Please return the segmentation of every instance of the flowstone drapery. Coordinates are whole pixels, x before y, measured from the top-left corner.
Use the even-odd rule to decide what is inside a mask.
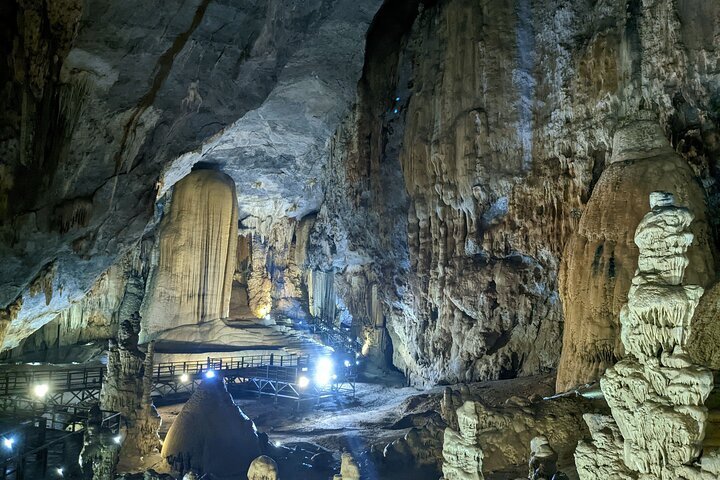
[[[650,196],[651,211],[639,223],[634,239],[640,251],[637,270],[628,294],[628,302],[620,313],[621,338],[628,357],[607,370],[601,381],[601,387],[614,418],[585,417],[593,438],[592,443],[580,443],[576,452],[576,462],[581,479],[595,479],[600,472],[611,478],[649,480],[707,479],[718,478],[713,462],[703,461],[698,466],[708,415],[704,403],[713,386],[713,375],[708,369],[693,364],[683,350],[691,329],[691,318],[704,290],[697,285],[681,285],[688,262],[686,252],[694,237],[687,230],[694,217],[689,210],[675,205],[673,194],[654,191]]]

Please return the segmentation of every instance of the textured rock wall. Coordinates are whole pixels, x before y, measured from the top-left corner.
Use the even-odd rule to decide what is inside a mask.
[[[111,264],[136,245],[153,216],[153,204],[198,162],[213,164],[233,176],[246,211],[258,217],[302,216],[315,209],[323,197],[318,178],[325,158],[327,140],[351,102],[362,65],[363,36],[381,0],[169,1],[160,8],[145,1],[67,0],[30,1],[10,0],[0,4],[2,66],[0,70],[0,153],[0,258],[0,308],[18,310],[3,348],[10,348],[81,298]],[[50,265],[54,265],[50,301],[43,295],[31,295],[28,288]]]
[[[349,278],[360,269],[371,283],[379,282],[395,362],[416,384],[525,375],[555,367],[559,360],[564,316],[558,278],[565,245],[578,228],[592,194],[615,149],[612,139],[616,130],[639,110],[649,111],[676,153],[683,186],[709,198],[711,224],[706,228],[714,236],[718,195],[717,187],[718,121],[714,107],[720,94],[718,61],[720,9],[703,1],[525,1],[504,2],[455,0],[420,6],[418,16],[393,41],[370,29],[365,70],[358,91],[358,104],[333,138],[325,195],[315,233],[314,264]],[[608,281],[599,295],[611,307],[625,296]],[[598,324],[613,325],[612,307],[594,313]],[[374,57],[372,37],[385,39],[386,55]],[[652,181],[666,174],[656,168],[645,173]],[[381,10],[374,25],[392,16],[392,11]],[[582,278],[568,277],[565,285],[582,284]],[[712,278],[714,266],[709,260],[704,273]],[[569,341],[568,352],[583,348]],[[696,178],[705,192],[692,186]],[[400,180],[406,192],[397,191]]]
[[[169,209],[161,222],[158,234],[158,257],[157,266],[148,283],[148,293],[143,304],[143,338],[147,339],[164,330],[169,330],[175,327],[228,317],[233,275],[236,267],[238,210],[234,183],[229,176],[215,170],[198,170],[189,175],[175,185]]]
[[[20,343],[13,353],[40,352],[79,344],[96,340],[106,340],[115,337],[118,327],[118,313],[125,289],[128,272],[128,259],[124,258],[101,275],[99,279],[80,301],[72,303],[69,308]]]
[[[250,312],[260,319],[273,312],[294,319],[302,319],[307,316],[308,310],[307,276],[305,270],[308,238],[313,219],[312,215],[304,219],[298,220],[288,218],[274,219],[264,223],[257,223],[252,218],[245,221],[257,232],[248,235],[249,248],[248,257],[247,290]]]

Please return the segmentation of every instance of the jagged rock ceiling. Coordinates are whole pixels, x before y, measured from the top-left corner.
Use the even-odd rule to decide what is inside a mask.
[[[46,11],[43,2],[11,2],[0,7],[7,45],[14,46],[2,71],[4,127],[0,140],[2,193],[7,195],[0,228],[0,305],[15,305],[15,317],[2,348],[9,348],[83,295],[101,273],[138,240],[152,218],[154,202],[199,161],[229,173],[236,182],[242,217],[300,216],[317,208],[323,195],[317,179],[326,154],[327,142],[352,100],[364,59],[364,36],[381,0],[241,1],[171,1],[158,5],[144,1],[67,0],[52,2]],[[60,111],[50,119],[41,112]],[[46,152],[63,151],[49,160]],[[27,290],[33,281],[42,289]]]

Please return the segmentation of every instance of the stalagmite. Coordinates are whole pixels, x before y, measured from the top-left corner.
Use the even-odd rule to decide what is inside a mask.
[[[127,423],[127,429],[120,454],[120,461],[127,460],[131,461],[137,458],[159,450],[160,444],[158,433],[160,418],[153,405],[150,396],[152,389],[151,381],[153,354],[153,343],[149,344],[145,354],[138,349],[138,335],[140,327],[140,318],[136,313],[121,323],[118,335],[117,342],[112,342],[108,354],[107,375],[102,387],[100,401],[103,409],[121,413]]]
[[[479,421],[475,402],[467,401],[457,411],[459,431],[455,431],[450,427],[446,428],[443,444],[443,463],[442,470],[445,480],[480,480],[484,479],[482,471],[484,454],[477,442],[477,436]]]
[[[650,196],[651,211],[640,221],[635,234],[635,241],[639,249],[638,268],[628,294],[628,302],[621,311],[621,338],[628,357],[607,370],[601,381],[601,387],[623,441],[620,449],[617,433],[606,436],[614,430],[608,419],[602,421],[610,427],[601,431],[593,418],[587,418],[593,437],[593,444],[580,443],[576,454],[578,469],[582,479],[597,478],[592,466],[602,466],[611,477],[667,480],[717,478],[708,476],[706,468],[692,466],[701,453],[708,413],[704,403],[713,387],[713,374],[707,369],[692,363],[684,351],[691,328],[690,320],[704,290],[696,285],[681,285],[688,262],[686,252],[694,237],[687,230],[694,217],[688,209],[676,206],[673,194],[654,191]],[[621,461],[612,455],[621,455]]]
[[[158,333],[175,327],[228,317],[228,313],[237,248],[237,232],[238,210],[234,181],[226,174],[213,170],[196,170],[175,184],[169,211],[162,220],[159,235],[158,265],[151,276],[148,296],[143,306],[143,341],[156,337]]]
[[[645,214],[648,195],[654,190],[672,190],[677,200],[695,212],[695,220],[689,230],[694,237],[687,253],[693,267],[688,273],[688,281],[705,287],[714,277],[714,262],[707,213],[705,194],[689,164],[672,149],[659,124],[652,114],[642,113],[620,127],[615,134],[611,162],[603,172],[581,217],[579,227],[566,244],[560,269],[560,290],[565,320],[562,351],[557,378],[557,391],[562,392],[597,379],[625,353],[620,337],[618,314],[626,301],[638,255],[638,248],[633,242],[633,231]],[[667,275],[677,275],[683,266],[676,256],[662,261],[649,253],[639,259],[641,268],[656,261],[670,262]],[[654,228],[643,235],[656,235]],[[665,308],[673,309],[669,302]],[[679,289],[677,295],[685,296]]]
[[[248,288],[249,306],[253,315],[258,318],[262,318],[269,314],[272,308],[272,282],[267,268],[268,250],[268,244],[258,235],[252,235],[250,254],[250,271],[248,279]]]
[[[563,472],[558,472],[557,465],[558,455],[553,449],[545,436],[539,436],[532,439],[530,445],[530,455],[528,480],[567,480],[567,476]]]
[[[247,474],[248,480],[278,480],[278,468],[276,462],[271,458],[265,455],[261,455],[253,460],[250,466]]]
[[[360,468],[357,462],[351,453],[347,452],[343,452],[341,456],[341,460],[340,477],[343,480],[361,480]]]
[[[182,474],[190,470],[203,474],[210,474],[220,477],[242,478],[246,475],[251,464],[260,454],[259,442],[254,423],[235,405],[222,380],[222,378],[205,379],[187,402],[167,433],[162,449],[162,455],[175,470]]]

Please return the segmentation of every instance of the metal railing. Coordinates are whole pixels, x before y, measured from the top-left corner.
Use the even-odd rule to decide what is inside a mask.
[[[5,451],[11,453],[0,461],[0,479],[23,480],[27,478],[37,478],[38,473],[45,477],[48,472],[50,452],[59,448],[59,457],[64,460],[77,461],[68,457],[68,445],[73,441],[78,447],[83,444],[81,438],[85,427],[85,423],[89,417],[89,409],[66,406],[69,412],[55,412],[52,416],[48,413],[36,418],[23,421],[20,425],[11,430],[0,433],[0,437]],[[119,433],[122,427],[123,419],[119,413],[103,411],[101,425],[114,435]],[[32,463],[33,471],[28,470],[28,462],[31,458],[35,461]],[[59,413],[64,413],[65,418],[58,418]],[[32,472],[32,477],[26,476]],[[61,465],[67,463],[62,460]]]

